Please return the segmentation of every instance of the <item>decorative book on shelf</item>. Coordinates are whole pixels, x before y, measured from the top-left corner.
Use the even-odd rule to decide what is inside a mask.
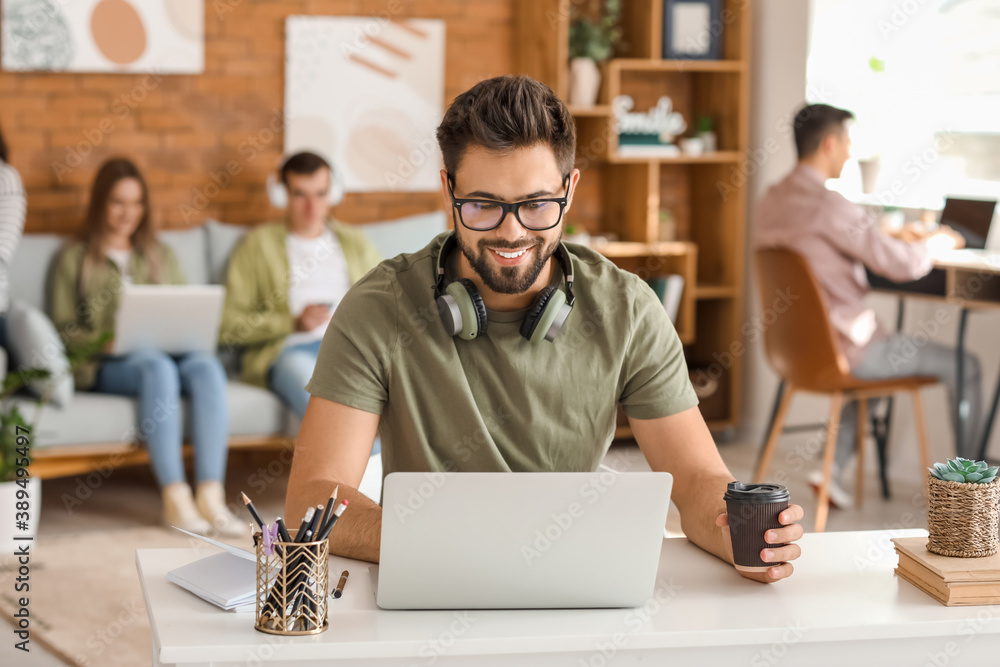
[[[651,278],[648,282],[663,304],[666,311],[671,322],[676,323],[679,308],[684,286],[684,277],[676,274]]]
[[[926,546],[928,537],[892,538],[900,562],[895,571],[898,576],[947,606],[1000,605],[1000,554],[981,558],[946,557],[927,551]]]
[[[646,112],[633,112],[634,100],[626,95],[620,95],[612,101],[612,110],[617,134],[618,154],[623,157],[639,157],[662,158],[677,157],[681,152],[673,140],[687,129],[687,123],[680,113],[674,111],[670,97],[662,96],[655,107]]]

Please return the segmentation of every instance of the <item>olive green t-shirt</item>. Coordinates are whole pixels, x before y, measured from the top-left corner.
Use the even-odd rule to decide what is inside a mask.
[[[352,287],[335,312],[323,340],[308,391],[319,397],[381,416],[379,427],[384,475],[397,471],[594,471],[613,440],[618,402],[629,416],[641,419],[665,417],[698,405],[689,378],[681,343],[662,305],[651,288],[637,276],[619,269],[598,253],[584,246],[567,243],[574,269],[576,304],[554,342],[531,343],[518,333],[524,313],[489,312],[487,333],[469,341],[447,335],[438,313],[433,292],[437,253],[450,232],[437,236],[425,249],[382,262]]]

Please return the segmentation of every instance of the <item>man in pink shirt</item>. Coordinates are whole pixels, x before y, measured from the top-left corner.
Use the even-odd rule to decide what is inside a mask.
[[[851,112],[826,105],[805,105],[796,115],[793,126],[799,163],[782,182],[772,186],[757,206],[753,221],[753,248],[783,247],[798,251],[810,265],[824,297],[840,348],[856,377],[874,379],[919,374],[939,377],[953,398],[957,381],[956,350],[927,340],[885,332],[864,300],[869,290],[865,268],[896,282],[913,281],[931,271],[935,250],[962,247],[962,236],[945,226],[930,235],[909,230],[893,237],[882,233],[875,219],[867,210],[825,187],[826,178],[839,178],[850,153],[851,143],[847,124],[853,117]],[[840,485],[843,470],[854,452],[856,402],[851,402],[843,409],[838,436],[831,501],[836,506],[849,506],[852,498]],[[981,413],[981,381],[979,360],[966,353],[964,382],[971,409],[969,435],[976,435]],[[818,484],[819,472],[810,473],[810,481]]]

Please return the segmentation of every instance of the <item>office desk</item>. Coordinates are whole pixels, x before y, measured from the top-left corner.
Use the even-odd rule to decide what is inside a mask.
[[[902,327],[903,297],[926,299],[960,306],[956,352],[956,364],[958,371],[955,413],[959,417],[954,421],[957,456],[973,457],[979,460],[985,459],[991,432],[1000,399],[1000,377],[997,382],[990,405],[986,407],[979,446],[973,451],[966,451],[963,444],[966,440],[965,435],[968,431],[968,406],[964,396],[963,376],[964,368],[960,361],[964,355],[967,320],[969,309],[992,309],[1000,307],[1000,253],[978,256],[962,250],[942,254],[935,262],[934,268],[945,272],[945,282],[942,294],[920,293],[908,290],[896,290],[884,279],[873,283],[873,291],[898,296],[900,300],[897,330]]]
[[[341,600],[331,600],[330,629],[317,636],[282,638],[254,631],[252,614],[225,613],[165,580],[166,571],[195,559],[194,550],[137,549],[137,565],[152,630],[153,664],[201,666],[339,664],[362,666],[507,666],[516,663],[532,666],[598,667],[643,664],[784,665],[995,665],[1000,647],[1000,606],[946,608],[892,573],[897,560],[889,538],[925,534],[922,530],[806,534],[800,543],[804,552],[791,579],[769,586],[741,578],[734,569],[680,538],[664,539],[655,597],[642,608],[598,610],[382,611],[375,606],[365,563],[332,557],[331,571],[351,570],[350,582]]]

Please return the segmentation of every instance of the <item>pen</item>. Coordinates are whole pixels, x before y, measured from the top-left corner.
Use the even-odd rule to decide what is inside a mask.
[[[286,542],[291,542],[292,540],[288,532],[284,522],[281,517],[277,517],[275,522],[278,527],[279,534],[281,541]]]
[[[246,506],[254,520],[261,528],[262,532],[264,529],[264,523],[252,502],[246,494],[241,492],[242,498]]]
[[[311,524],[315,513],[315,508],[309,507],[306,511],[295,539],[296,542],[302,542],[306,532]]]
[[[321,525],[320,520],[324,511],[323,505],[317,505],[311,522],[310,523],[309,529],[314,535],[317,534],[319,526]]]
[[[344,570],[333,594],[333,598],[339,598],[341,597],[349,575],[349,571]]]

